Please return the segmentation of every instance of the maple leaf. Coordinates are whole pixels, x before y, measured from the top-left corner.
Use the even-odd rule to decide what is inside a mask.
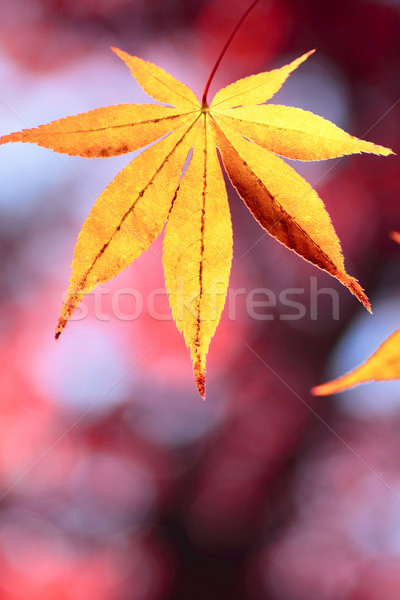
[[[357,281],[346,273],[339,241],[323,203],[311,186],[278,156],[308,161],[325,159],[362,152],[389,155],[391,150],[353,137],[323,118],[301,109],[275,105],[264,105],[280,88],[290,74],[311,55],[312,50],[283,67],[244,78],[218,91],[210,105],[206,101],[212,77],[238,26],[220,56],[207,82],[201,103],[189,88],[158,66],[115,48],[114,52],[126,63],[139,84],[150,97],[165,105],[124,105],[104,107],[0,138],[0,143],[21,141],[35,143],[58,152],[85,157],[105,157],[132,152],[156,141],[123,169],[98,198],[82,228],[75,249],[67,300],[62,309],[56,332],[57,339],[83,296],[121,271],[151,245],[166,224],[163,248],[163,266],[173,317],[190,350],[198,392],[204,398],[206,356],[210,342],[221,316],[227,291],[232,257],[232,227],[224,180],[216,148],[229,178],[260,225],[280,242],[304,258],[337,278],[370,310],[368,299]],[[190,163],[183,175],[183,167],[191,151]]]
[[[347,374],[339,378],[312,388],[311,392],[315,395],[328,395],[343,391],[358,384],[370,381],[376,381],[400,379],[400,330],[397,330],[383,342],[379,348],[361,365]]]
[[[315,395],[328,395],[343,391],[349,388],[364,382],[387,380],[400,379],[400,330],[397,330],[383,342],[376,352],[361,365],[344,376],[312,388],[311,392]],[[389,236],[395,241],[400,244],[400,232],[392,231]]]

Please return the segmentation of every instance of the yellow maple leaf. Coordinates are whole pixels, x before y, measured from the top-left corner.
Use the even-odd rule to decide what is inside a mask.
[[[343,391],[358,384],[371,381],[376,381],[400,379],[400,330],[397,330],[383,342],[373,355],[372,355],[361,365],[347,374],[339,378],[315,387],[311,390],[314,395],[328,395]]]
[[[120,172],[99,197],[83,226],[75,249],[67,301],[63,307],[56,332],[56,340],[83,297],[96,286],[111,279],[148,248],[166,225],[163,252],[164,271],[173,316],[190,350],[197,387],[202,397],[205,393],[205,365],[208,348],[220,318],[228,286],[232,255],[232,227],[225,185],[217,153],[217,147],[228,176],[256,219],[265,230],[290,249],[338,279],[369,309],[369,302],[358,282],[345,271],[340,244],[322,201],[309,184],[278,156],[302,160],[318,160],[363,152],[388,155],[392,150],[353,137],[321,117],[296,108],[263,104],[276,93],[287,78],[313,51],[280,68],[244,78],[218,91],[210,105],[206,102],[208,87],[227,45],[207,82],[201,103],[189,88],[156,65],[117,49],[113,49],[129,68],[139,84],[153,99],[168,105],[122,105],[105,107],[1,137],[0,142],[31,142],[62,153],[87,157],[104,157],[128,153],[160,140],[145,150]],[[184,164],[191,150],[190,164],[182,176]]]

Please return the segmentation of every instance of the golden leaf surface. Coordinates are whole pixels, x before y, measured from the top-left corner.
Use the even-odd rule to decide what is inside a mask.
[[[361,152],[388,155],[392,150],[353,137],[326,120],[309,112],[289,107],[263,104],[277,92],[290,74],[314,52],[309,52],[283,67],[241,79],[217,92],[211,104],[201,104],[190,88],[156,65],[114,48],[114,52],[124,61],[139,84],[153,99],[167,105],[121,105],[101,108],[1,137],[0,144],[19,141],[35,143],[58,152],[86,157],[105,157],[131,152],[153,143],[120,172],[99,197],[83,226],[75,249],[67,301],[63,306],[56,332],[56,340],[83,296],[96,286],[111,279],[149,247],[166,225],[163,252],[163,265],[173,316],[190,350],[196,383],[201,397],[205,394],[206,354],[222,313],[228,286],[232,254],[232,230],[226,191],[218,154],[231,181],[255,218],[267,232],[296,253],[337,278],[369,309],[368,299],[357,281],[346,273],[340,243],[322,201],[313,188],[277,155],[300,160],[319,160]]]
[[[380,346],[373,355],[357,368],[342,377],[315,387],[311,390],[314,395],[328,395],[343,391],[358,384],[371,381],[376,381],[400,379],[400,330],[397,330],[384,342]]]
[[[163,249],[163,261],[166,283],[173,315],[178,328],[183,333],[187,345],[190,349],[195,377],[199,392],[204,398],[205,388],[205,370],[206,354],[222,312],[228,287],[232,256],[232,231],[230,214],[224,182],[209,124],[205,115],[198,121],[198,130],[193,150],[193,157],[180,185],[166,228]],[[193,197],[197,200],[195,208],[192,202]]]

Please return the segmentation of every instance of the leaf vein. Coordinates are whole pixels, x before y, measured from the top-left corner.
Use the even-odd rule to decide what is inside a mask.
[[[83,289],[85,285],[87,278],[97,262],[103,254],[121,228],[128,217],[133,211],[141,198],[153,182],[156,177],[167,163],[170,158],[189,132],[194,126],[198,119],[196,119],[184,133],[164,159],[160,166],[155,171],[152,177],[139,193],[132,204],[122,217],[114,232],[99,251],[84,275],[80,282],[79,289]]]

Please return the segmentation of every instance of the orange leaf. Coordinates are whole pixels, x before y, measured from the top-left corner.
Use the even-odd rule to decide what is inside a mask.
[[[112,49],[127,65],[139,84],[154,99],[167,105],[122,105],[102,108],[1,137],[0,143],[21,141],[34,143],[64,153],[86,157],[105,157],[134,151],[153,143],[120,172],[99,197],[83,226],[75,249],[67,301],[63,307],[56,331],[56,340],[83,296],[96,286],[111,279],[149,247],[167,222],[163,251],[163,263],[173,316],[190,350],[195,378],[200,395],[204,397],[206,354],[222,313],[228,286],[232,254],[232,231],[226,191],[216,149],[220,152],[223,164],[233,184],[260,225],[279,241],[304,258],[337,278],[369,309],[369,302],[358,282],[346,273],[340,244],[322,201],[312,187],[277,155],[304,160],[319,160],[353,153],[366,152],[388,155],[392,150],[355,138],[322,118],[305,111],[289,107],[260,105],[273,96],[288,77],[313,51],[278,69],[244,78],[220,90],[208,106],[206,96],[215,67],[205,87],[202,104],[188,87],[157,66],[120,50]],[[182,177],[182,171],[191,150],[192,154],[189,166]]]
[[[344,376],[324,384],[315,387],[311,390],[314,395],[327,395],[339,392],[364,382],[373,381],[400,379],[400,330],[397,330],[377,349],[375,353],[356,369]]]
[[[279,241],[304,258],[337,278],[370,310],[370,305],[367,297],[357,281],[346,273],[339,241],[323,203],[311,186],[287,164],[282,159],[250,142],[226,126],[224,119],[215,118],[217,141],[217,145],[220,150],[225,168],[233,184],[260,225]]]
[[[105,157],[118,155],[134,151],[143,147],[172,131],[184,120],[182,116],[176,109],[155,105],[121,105],[101,108],[71,117],[67,117],[33,129],[26,129],[0,138],[0,144],[19,141],[34,143],[61,153],[86,157]]]

